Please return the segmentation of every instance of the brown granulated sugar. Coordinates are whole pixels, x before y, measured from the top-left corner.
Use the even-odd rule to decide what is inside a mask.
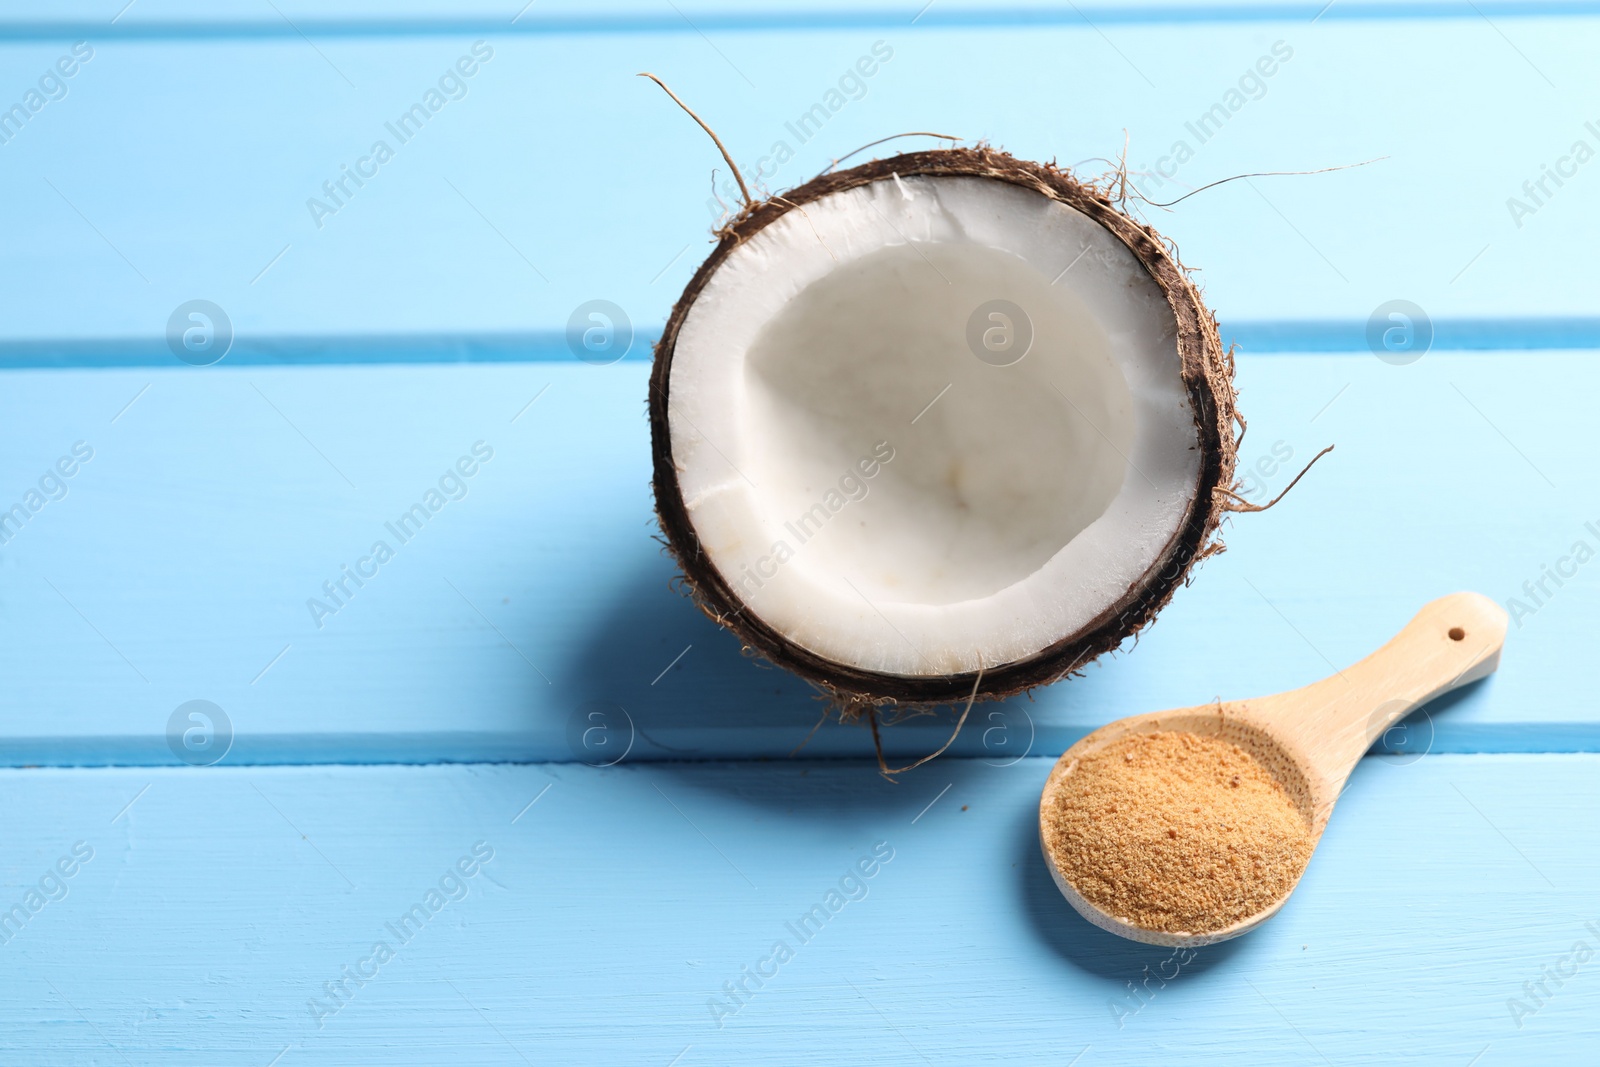
[[[1068,882],[1093,905],[1125,922],[1154,931],[1197,933],[1215,932],[1255,914],[1282,898],[1294,885],[1310,858],[1312,846],[1307,820],[1275,777],[1245,749],[1221,739],[1182,732],[1153,732],[1127,736],[1083,758],[1058,785],[1052,808],[1045,812],[1044,827],[1047,850]]]

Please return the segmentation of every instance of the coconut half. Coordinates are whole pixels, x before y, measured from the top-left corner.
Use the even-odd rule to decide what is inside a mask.
[[[759,654],[816,684],[845,706],[940,703],[1005,695],[1060,679],[1138,632],[1211,550],[1237,454],[1232,364],[1196,289],[1156,233],[1066,172],[987,149],[910,153],[824,176],[748,209],[732,222],[673,310],[657,350],[649,394],[658,521],[699,605]]]

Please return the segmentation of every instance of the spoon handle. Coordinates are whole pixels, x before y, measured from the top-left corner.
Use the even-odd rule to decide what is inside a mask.
[[[1447,692],[1487,676],[1498,667],[1509,616],[1497,603],[1477,593],[1460,592],[1429,602],[1399,633],[1371,655],[1323,680],[1277,698],[1271,715],[1280,732],[1295,738],[1316,769],[1329,778],[1340,782],[1365,752],[1389,727],[1419,706]]]

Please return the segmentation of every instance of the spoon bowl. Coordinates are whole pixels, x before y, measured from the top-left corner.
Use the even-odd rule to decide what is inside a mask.
[[[1162,731],[1211,736],[1240,746],[1273,775],[1306,821],[1313,850],[1320,840],[1343,785],[1362,755],[1398,720],[1438,696],[1487,676],[1497,668],[1509,618],[1501,607],[1481,594],[1462,592],[1430,602],[1388,643],[1361,661],[1311,685],[1272,696],[1157,712],[1120,719],[1089,734],[1067,750],[1053,767],[1040,798],[1040,840],[1048,867],[1058,888],[1077,911],[1096,926],[1134,941],[1167,946],[1200,946],[1234,938],[1262,924],[1283,906],[1294,886],[1266,908],[1226,927],[1210,931],[1173,932],[1148,929],[1104,910],[1081,895],[1050,854],[1046,822],[1063,785],[1082,758],[1132,735]]]

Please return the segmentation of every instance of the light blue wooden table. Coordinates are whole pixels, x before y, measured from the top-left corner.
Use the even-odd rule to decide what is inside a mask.
[[[0,507],[24,506],[0,535],[0,1065],[209,1065],[610,1063],[1505,1064],[1594,1062],[1600,1005],[1600,714],[1592,669],[1600,586],[1600,484],[1594,443],[1600,228],[1600,4],[1581,2],[1081,5],[598,3],[82,0],[0,13],[0,109],[0,184],[7,235],[0,247]],[[1067,164],[1122,151],[1154,201],[1232,174],[1383,161],[1350,171],[1234,182],[1149,216],[1199,268],[1238,360],[1258,500],[1327,442],[1339,447],[1277,510],[1244,518],[1138,645],[1070,682],[976,715],[948,757],[892,784],[876,776],[865,732],[829,724],[793,759],[821,709],[800,683],[751,662],[674,592],[651,525],[644,402],[649,342],[708,245],[711,148],[637,71],[655,70],[704,113],[751,171],[783,141],[795,155],[764,180],[779,190],[885,133],[929,128]],[[1254,935],[1183,958],[1102,935],[1065,907],[1037,857],[1034,804],[1053,757],[1096,725],[1125,714],[1301,685],[1367,653],[1428,599],[1460,588],[1484,591],[1515,613],[1500,673],[1415,717],[1357,770],[1301,887],[1280,916]],[[628,358],[604,368],[573,360],[562,336],[570,312],[591,298],[619,303],[636,333]],[[464,456],[475,473],[445,483],[446,505],[358,587],[325,591]],[[165,339],[174,311],[198,299],[224,310],[232,346],[215,366],[180,363]],[[1374,358],[1367,318],[1392,299],[1425,309],[1434,346],[1406,366]],[[926,753],[949,732],[948,718],[887,732],[896,756]],[[181,744],[191,700],[221,709],[209,756]],[[788,124],[837,89],[839,105],[803,144]],[[433,90],[439,106],[402,141],[387,128]],[[819,930],[793,925],[834,891],[844,903]],[[869,79],[840,80],[874,46],[892,53]],[[1190,126],[1222,103],[1203,141]],[[1245,76],[1277,48],[1271,77]]]

